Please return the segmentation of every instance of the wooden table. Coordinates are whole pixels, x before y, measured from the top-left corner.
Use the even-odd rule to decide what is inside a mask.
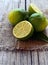
[[[43,48],[43,51],[35,50],[37,51],[25,51],[23,50],[24,51],[11,50],[14,48],[13,43],[15,46],[16,39],[12,36],[10,28],[11,30],[12,28],[12,27],[10,23],[8,22],[7,17],[8,12],[12,10],[13,9],[19,8],[28,9],[28,7],[31,2],[36,4],[44,13],[48,18],[48,14],[47,16],[48,12],[48,0],[0,0],[0,65],[48,65],[48,50],[44,50]],[[9,33],[9,31],[10,31],[10,32]],[[8,51],[8,49],[9,49],[9,50]]]

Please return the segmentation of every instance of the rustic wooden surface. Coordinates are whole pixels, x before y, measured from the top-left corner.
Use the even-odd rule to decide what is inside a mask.
[[[28,7],[31,2],[36,4],[44,13],[47,17],[48,19],[48,0],[6,0],[0,0],[0,65],[48,65],[48,49],[45,48],[48,48],[48,44],[42,46],[41,44],[41,47],[38,47],[40,48],[43,48],[43,50],[27,51],[22,51],[24,50],[21,51],[15,50],[16,42],[19,42],[13,37],[12,32],[12,27],[8,20],[7,16],[9,11],[11,11],[13,9],[19,8],[28,9]],[[46,33],[47,35],[48,37],[48,29]],[[35,50],[38,46],[35,48],[34,46]],[[26,5],[25,2],[25,1],[26,1]]]
[[[37,51],[11,51],[13,52],[7,51],[0,51],[0,65],[48,65],[48,51],[39,51],[41,52]]]

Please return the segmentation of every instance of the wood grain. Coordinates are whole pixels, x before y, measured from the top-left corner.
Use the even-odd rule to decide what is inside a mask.
[[[18,52],[12,51],[13,52],[7,51],[0,51],[0,65],[48,65],[48,51],[16,51]]]
[[[38,65],[38,58],[37,53],[38,52],[34,51],[30,54],[32,54],[32,65]]]
[[[39,64],[42,65],[40,64],[45,65],[47,65],[47,61],[48,61],[46,58],[47,55],[44,53],[48,53],[44,51],[43,52],[39,52]]]

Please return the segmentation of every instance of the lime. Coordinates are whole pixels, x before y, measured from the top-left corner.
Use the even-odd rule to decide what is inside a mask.
[[[32,34],[33,36],[33,31],[34,31],[33,27],[31,23],[25,20],[26,21],[22,21],[17,24],[16,25],[13,29],[13,35],[18,39],[23,40],[28,39]]]
[[[48,27],[48,19],[46,17],[47,25]]]
[[[39,8],[35,5],[34,4],[30,4],[28,10],[30,15],[34,13],[38,13],[42,14],[42,13]]]
[[[14,25],[15,25],[19,22],[23,20],[24,20],[24,19],[26,15],[26,14],[25,10],[21,9],[16,9],[11,11],[10,11],[8,15],[8,18],[11,24]]]
[[[37,13],[32,14],[29,18],[29,20],[32,24],[34,28],[38,33],[38,31],[42,31],[46,28],[47,24],[47,21],[45,16],[41,14]]]

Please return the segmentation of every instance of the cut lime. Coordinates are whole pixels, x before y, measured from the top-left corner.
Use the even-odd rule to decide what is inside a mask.
[[[36,13],[32,14],[29,18],[30,24],[31,22],[34,28],[37,32],[39,31],[43,31],[46,27],[47,26],[47,22],[46,18],[43,14]]]
[[[25,20],[26,21],[22,21],[17,24],[14,28],[13,31],[13,35],[17,38],[21,40],[23,40],[27,39],[32,35],[34,30],[32,24],[29,22]]]
[[[39,8],[35,5],[34,4],[30,4],[28,10],[30,15],[34,13],[38,13],[42,14],[42,13]]]
[[[24,20],[25,16],[26,18],[26,13],[24,9],[16,9],[11,11],[10,11],[8,15],[9,22],[13,25],[15,25],[19,22],[23,20]]]

